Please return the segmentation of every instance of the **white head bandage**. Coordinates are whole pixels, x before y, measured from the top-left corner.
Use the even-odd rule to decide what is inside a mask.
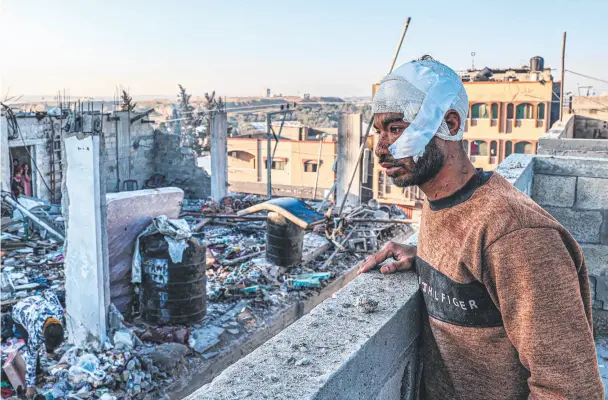
[[[394,158],[399,159],[409,157],[417,158],[423,154],[426,146],[435,135],[445,140],[455,141],[462,140],[465,125],[468,114],[468,97],[460,78],[452,69],[434,60],[423,60],[405,63],[383,79],[374,97],[372,108],[373,113],[403,113],[405,121],[411,123],[402,135],[388,148]],[[444,119],[446,112],[452,109],[456,110],[462,119],[458,133],[452,136]]]

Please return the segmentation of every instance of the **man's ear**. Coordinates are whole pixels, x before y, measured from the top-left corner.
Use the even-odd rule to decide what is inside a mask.
[[[445,120],[450,132],[452,136],[455,136],[458,132],[460,128],[461,123],[461,119],[459,113],[454,110],[449,110],[445,115]]]

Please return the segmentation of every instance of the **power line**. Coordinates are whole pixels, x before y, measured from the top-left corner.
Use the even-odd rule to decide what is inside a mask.
[[[608,80],[605,80],[598,78],[586,75],[569,70],[566,70],[567,72],[586,78],[594,80],[605,83],[608,83]]]

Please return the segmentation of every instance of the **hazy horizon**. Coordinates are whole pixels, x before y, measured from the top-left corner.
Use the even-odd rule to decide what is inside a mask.
[[[554,79],[559,81],[562,33],[567,30],[566,69],[608,81],[608,48],[603,41],[608,35],[604,17],[608,11],[608,2],[600,0],[540,0],[533,2],[515,0],[500,7],[481,7],[477,1],[464,0],[456,4],[446,0],[410,3],[393,0],[380,0],[374,3],[342,0],[275,3],[267,0],[250,1],[238,0],[222,2],[182,0],[172,2],[133,0],[126,2],[107,0],[102,2],[67,0],[48,2],[29,0],[0,0],[0,25],[7,39],[2,41],[0,63],[0,99],[7,95],[51,98],[60,90],[66,89],[74,97],[102,97],[111,99],[117,85],[126,88],[134,98],[174,99],[180,83],[196,98],[214,90],[221,97],[260,97],[268,87],[273,94],[348,97],[369,97],[373,86],[387,71],[406,18],[412,19],[397,65],[427,53],[456,70],[470,69],[475,51],[475,67],[513,67],[528,64],[530,57],[540,55],[553,70]],[[579,85],[593,85],[597,94],[608,91],[608,83],[566,73],[566,90],[576,93]]]

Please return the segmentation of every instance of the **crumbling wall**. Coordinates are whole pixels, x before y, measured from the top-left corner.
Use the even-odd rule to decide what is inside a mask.
[[[608,160],[602,159],[566,157],[562,158],[548,157],[535,157],[532,198],[558,220],[582,246],[589,271],[594,312],[594,322],[596,333],[604,334],[608,333]]]
[[[103,130],[107,156],[106,161],[106,176],[105,183],[107,192],[112,193],[123,191],[124,181],[129,180],[137,181],[138,189],[142,189],[146,181],[155,173],[154,156],[154,127],[148,123],[143,123],[139,120],[129,125],[128,120],[134,115],[126,112],[104,117]]]
[[[184,198],[208,198],[211,194],[211,180],[209,174],[202,168],[197,166],[197,156],[192,149],[185,147],[181,147],[181,136],[164,134],[157,130],[154,137],[155,149],[154,154],[155,172],[165,176],[167,185],[181,188],[184,192]],[[185,181],[185,183],[179,183],[174,181],[179,180]]]

